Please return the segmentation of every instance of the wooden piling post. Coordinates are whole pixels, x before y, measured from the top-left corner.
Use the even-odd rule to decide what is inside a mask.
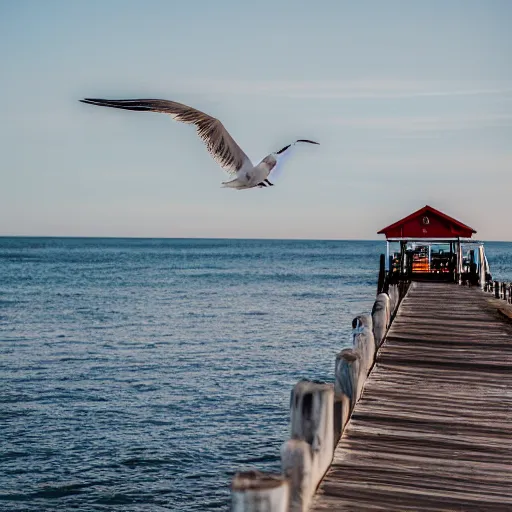
[[[385,254],[381,254],[380,256],[379,269],[378,282],[377,291],[377,295],[382,292],[384,288],[386,270],[385,272]]]
[[[311,447],[306,441],[297,439],[290,439],[281,446],[281,468],[284,475],[290,481],[290,512],[305,512],[308,510],[310,503],[315,491],[312,487],[313,483],[312,478],[312,452]]]
[[[395,285],[394,289],[395,297],[395,303],[393,311],[390,313],[393,315],[395,315],[398,309],[398,307],[400,303],[400,291],[398,285]]]
[[[286,442],[281,449],[281,460],[283,473],[291,479],[292,511],[305,511],[318,485],[331,463],[334,451],[334,389],[334,385],[303,380],[297,383],[292,390],[290,407],[291,411],[291,441],[304,441],[307,444]],[[309,449],[310,459],[307,454]]]
[[[390,285],[388,290],[388,294],[390,301],[389,307],[390,313],[392,316],[394,312],[398,303],[397,290],[397,286],[395,285]]]
[[[365,369],[367,375],[373,365],[375,356],[376,346],[373,333],[373,322],[371,314],[361,314],[354,318],[352,323],[353,331],[353,347],[361,354]]]
[[[500,298],[500,283],[498,281],[494,281],[494,286],[495,298]]]
[[[361,313],[354,318],[352,324],[353,329],[360,327],[367,328],[371,330],[373,326],[373,322],[371,314],[367,313]]]
[[[334,435],[333,445],[337,446],[349,417],[351,400],[349,396],[343,394],[337,390],[335,385],[334,392],[333,423],[333,437]]]
[[[318,470],[327,469],[332,458],[333,452],[333,420],[334,388],[332,384],[321,383],[304,380],[297,383],[291,393],[291,438],[305,440],[310,444],[314,452],[318,454],[316,465]],[[315,466],[315,460],[312,465]]]
[[[365,368],[363,362],[360,352],[354,349],[345,349],[336,356],[335,371],[335,393],[347,396],[350,400],[350,413],[361,394],[366,376]]]
[[[377,296],[377,298],[372,309],[373,331],[376,348],[377,350],[379,348],[384,338],[386,332],[389,325],[391,316],[390,312],[389,295],[382,293]]]
[[[238,472],[234,477],[231,484],[232,512],[288,512],[289,508],[289,483],[287,479],[281,475],[262,473],[258,471],[249,471],[245,472]]]

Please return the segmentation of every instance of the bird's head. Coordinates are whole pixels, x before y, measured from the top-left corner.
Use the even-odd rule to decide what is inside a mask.
[[[261,163],[265,164],[269,171],[273,169],[276,166],[277,162],[276,158],[271,154],[269,155],[268,155],[263,159]]]

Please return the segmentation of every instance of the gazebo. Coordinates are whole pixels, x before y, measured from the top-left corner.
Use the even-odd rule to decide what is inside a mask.
[[[387,247],[386,269],[391,277],[407,276],[410,280],[427,280],[450,281],[462,283],[478,284],[483,287],[486,281],[490,279],[488,263],[485,254],[483,243],[471,238],[477,231],[467,225],[430,206],[427,205],[400,220],[382,229],[377,233],[386,235]]]

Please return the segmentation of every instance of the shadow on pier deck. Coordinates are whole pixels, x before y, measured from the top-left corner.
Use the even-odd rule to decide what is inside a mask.
[[[323,479],[312,504],[310,511],[337,510],[394,510],[501,511],[512,510],[512,324],[502,319],[481,290],[449,284],[420,282],[412,284],[378,354],[375,366],[365,384],[363,395],[355,407],[351,418],[335,451],[331,467]]]

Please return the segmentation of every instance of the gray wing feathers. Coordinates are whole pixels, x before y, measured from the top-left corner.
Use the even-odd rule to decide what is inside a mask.
[[[167,100],[154,99],[109,100],[101,99],[85,98],[82,102],[95,105],[137,111],[157,112],[171,115],[175,120],[196,126],[197,133],[206,145],[210,154],[221,167],[230,174],[234,174],[244,166],[252,165],[248,157],[230,135],[219,120],[187,105]]]

